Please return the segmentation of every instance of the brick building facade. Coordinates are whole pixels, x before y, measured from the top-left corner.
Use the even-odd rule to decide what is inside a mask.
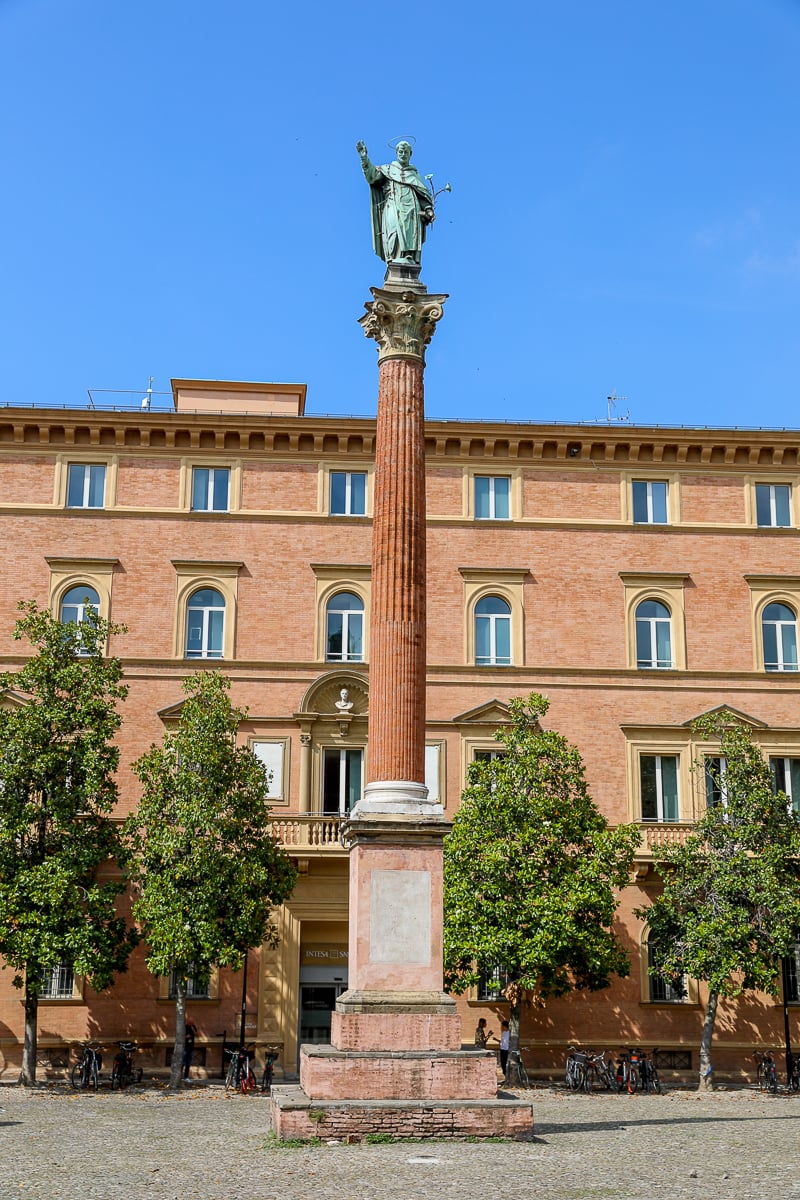
[[[652,847],[682,837],[708,799],[690,728],[693,717],[724,704],[743,715],[800,807],[800,709],[797,640],[800,593],[798,432],[428,421],[426,428],[428,554],[427,781],[452,815],[473,756],[491,751],[509,699],[538,689],[552,701],[547,721],[580,747],[593,797],[611,822],[639,821],[642,832],[635,876],[622,898],[618,922],[633,963],[631,977],[598,994],[573,996],[525,1013],[522,1043],[533,1071],[556,1069],[568,1044],[660,1046],[674,1066],[695,1066],[705,996],[693,983],[682,1000],[647,977],[647,932],[632,914],[653,888]],[[174,381],[174,408],[166,412],[7,408],[0,413],[0,499],[6,532],[0,593],[0,653],[5,668],[21,662],[12,634],[17,599],[33,598],[69,620],[88,598],[129,631],[110,648],[122,658],[130,693],[122,712],[120,788],[123,813],[136,805],[138,787],[129,766],[174,720],[186,672],[218,665],[232,678],[234,702],[250,709],[242,734],[270,767],[274,828],[300,867],[298,887],[278,916],[281,946],[249,956],[247,1034],[259,1046],[279,1044],[284,1070],[295,1071],[299,1041],[328,1040],[332,1002],[347,985],[347,857],[339,841],[339,819],[361,791],[368,753],[370,561],[374,420],[307,416],[304,387]],[[67,968],[54,974],[40,1008],[40,1045],[57,1059],[71,1042],[134,1036],[161,1067],[174,1029],[168,982],[148,975],[141,946],[113,990],[98,996]],[[782,1041],[782,1005],[762,996],[721,1006],[714,1066],[734,1074],[746,1067],[753,1046]],[[242,977],[221,970],[188,1007],[209,1072],[219,1067],[221,1035],[238,1033]],[[6,972],[0,974],[0,1063],[7,1074],[20,1059],[23,1008]],[[497,1029],[505,1005],[487,988],[459,1001],[466,1041],[481,1014]],[[796,963],[789,973],[791,1002],[798,1002]]]

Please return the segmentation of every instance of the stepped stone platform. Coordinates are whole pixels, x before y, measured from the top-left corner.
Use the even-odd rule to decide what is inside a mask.
[[[528,1141],[534,1137],[533,1105],[510,1093],[500,1092],[495,1099],[436,1100],[432,1099],[312,1100],[301,1087],[294,1085],[273,1086],[270,1101],[272,1129],[281,1140],[318,1138],[363,1141],[367,1135],[383,1135],[400,1139],[404,1138],[471,1139],[508,1138],[514,1141]]]

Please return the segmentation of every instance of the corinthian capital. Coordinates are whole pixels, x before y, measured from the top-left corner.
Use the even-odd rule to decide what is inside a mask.
[[[438,322],[442,316],[446,294],[437,295],[419,294],[412,291],[398,292],[372,288],[373,301],[365,303],[366,312],[359,320],[366,336],[378,342],[378,361],[391,358],[415,358],[424,362],[426,345],[431,341]]]

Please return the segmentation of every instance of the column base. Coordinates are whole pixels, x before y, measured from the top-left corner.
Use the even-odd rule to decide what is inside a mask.
[[[363,1100],[386,1099],[415,1100],[490,1099],[497,1095],[497,1061],[494,1053],[487,1051],[438,1050],[342,1051],[330,1045],[303,1045],[300,1056],[300,1087],[313,1100]]]
[[[332,1139],[350,1142],[361,1142],[371,1135],[400,1139],[421,1139],[430,1138],[460,1140],[507,1138],[514,1141],[531,1141],[534,1136],[533,1106],[511,1093],[501,1092],[496,1098],[483,1100],[332,1100],[312,1101],[299,1086],[274,1086],[270,1098],[270,1113],[273,1132],[280,1139]]]
[[[392,780],[368,783],[362,795],[350,814],[350,819],[354,820],[374,814],[423,817],[428,818],[444,818],[444,811],[440,803],[428,800],[428,789],[424,783],[400,780]]]

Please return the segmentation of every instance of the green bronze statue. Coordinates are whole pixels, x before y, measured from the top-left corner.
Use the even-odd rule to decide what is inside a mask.
[[[396,159],[393,163],[376,166],[370,161],[365,143],[359,140],[356,146],[371,193],[371,214],[373,243],[376,254],[387,263],[420,265],[422,244],[425,240],[427,227],[434,221],[434,201],[433,194],[415,167],[410,164],[412,146],[406,141],[399,141],[395,147]]]

